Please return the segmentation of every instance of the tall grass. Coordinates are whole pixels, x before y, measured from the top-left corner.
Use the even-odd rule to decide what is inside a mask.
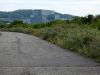
[[[98,16],[94,18],[90,14],[89,18],[85,17],[80,18],[76,18],[72,20],[62,21],[63,20],[58,20],[46,23],[36,24],[28,25],[17,21],[17,25],[16,22],[15,20],[15,22],[10,24],[11,25],[6,25],[0,26],[0,30],[4,31],[19,32],[30,34],[40,37],[42,39],[46,40],[63,48],[68,49],[72,51],[76,52],[82,55],[92,58],[97,61],[100,62],[100,17]]]
[[[40,37],[41,38],[50,42],[59,46],[63,48],[65,48],[78,53],[85,56],[95,59],[95,60],[100,62],[100,30],[99,32],[98,28],[94,28],[90,26],[92,25],[80,25],[71,23],[71,24],[66,23],[62,23],[62,24],[57,23],[55,24],[50,27],[46,27],[38,29],[37,30],[35,35]]]

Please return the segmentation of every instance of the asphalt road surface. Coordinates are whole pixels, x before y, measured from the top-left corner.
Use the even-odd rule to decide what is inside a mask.
[[[36,37],[29,35],[20,33],[8,32],[0,32],[1,33],[0,38],[0,75],[100,75],[100,68],[99,64],[90,59],[83,57],[77,54],[61,48],[52,44],[49,43]]]

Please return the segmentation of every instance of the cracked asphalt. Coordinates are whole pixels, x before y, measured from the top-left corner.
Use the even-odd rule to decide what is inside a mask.
[[[61,48],[52,44],[49,43],[34,36],[29,35],[21,33],[9,32],[0,32],[1,33],[0,38],[0,75],[100,75],[100,64],[92,60],[81,56],[77,54]]]

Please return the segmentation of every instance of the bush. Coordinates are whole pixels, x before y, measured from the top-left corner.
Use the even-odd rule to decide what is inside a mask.
[[[39,29],[37,35],[38,36],[45,40],[46,40],[54,44],[59,45],[59,46],[64,48],[69,49],[78,53],[84,55],[88,57],[93,58],[99,61],[100,59],[99,60],[100,54],[100,32],[96,29],[94,29],[88,26],[86,27],[88,28],[85,28],[86,26],[83,26],[75,24],[64,24],[57,26],[57,25],[52,27],[48,27]]]
[[[94,17],[93,15],[89,15],[85,17],[77,17],[72,20],[62,21],[63,20],[58,20],[46,23],[36,24],[32,24],[31,26],[18,21],[6,26],[5,25],[0,28],[1,30],[6,31],[20,32],[29,34],[33,34],[41,38],[50,42],[59,46],[63,48],[65,48],[78,53],[91,58],[95,59],[95,60],[100,62],[100,17],[98,16]]]
[[[23,21],[17,20],[14,21],[10,24],[12,25],[23,24],[24,24]]]

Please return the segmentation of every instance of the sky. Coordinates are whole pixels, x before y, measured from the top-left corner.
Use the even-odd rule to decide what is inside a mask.
[[[12,11],[20,9],[44,9],[53,10],[60,13],[67,14],[75,15],[80,16],[84,16],[90,14],[91,14],[95,15],[100,14],[100,0],[0,0],[0,11]]]

